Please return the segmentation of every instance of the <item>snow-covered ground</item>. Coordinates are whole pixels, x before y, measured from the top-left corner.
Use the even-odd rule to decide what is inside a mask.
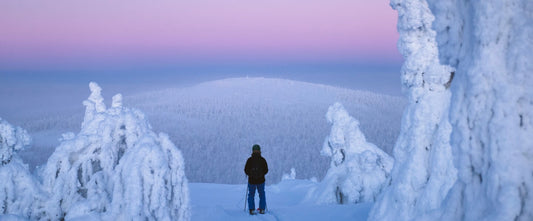
[[[282,182],[272,185],[266,187],[267,207],[267,213],[263,215],[260,214],[252,216],[244,208],[246,185],[242,184],[234,184],[190,183],[189,187],[191,200],[190,203],[192,221],[226,221],[230,220],[235,221],[243,220],[250,221],[256,220],[271,221],[299,221],[332,220],[341,221],[345,220],[356,221],[362,221],[367,219],[372,203],[368,203],[343,205],[318,205],[311,203],[305,202],[304,199],[310,188],[316,187],[317,183],[309,180],[283,180]],[[0,215],[0,220],[4,221],[11,220],[27,220],[19,216],[11,215]],[[91,220],[91,217],[77,219],[80,220]]]
[[[236,221],[241,220],[296,221],[331,220],[341,221],[345,220],[358,221],[366,220],[373,203],[352,204],[344,205],[318,205],[304,200],[309,190],[316,187],[318,183],[307,180],[284,180],[277,184],[270,185],[266,187],[267,208],[267,214],[250,216],[245,208],[245,197],[246,185],[238,185],[199,183],[190,183],[189,185],[191,200],[191,220],[196,221],[223,221],[232,220]],[[258,202],[258,198],[256,194],[256,202]]]

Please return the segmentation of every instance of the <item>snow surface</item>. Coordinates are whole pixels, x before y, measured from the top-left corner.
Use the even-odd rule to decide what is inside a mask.
[[[246,185],[213,184],[201,183],[190,183],[192,213],[191,220],[198,221],[211,221],[244,220],[248,221],[252,220],[303,221],[326,220],[337,220],[335,221],[349,220],[354,221],[367,219],[372,203],[352,204],[341,205],[337,204],[329,205],[318,205],[304,200],[306,195],[310,189],[316,188],[318,183],[307,180],[284,180],[277,184],[266,186],[267,210],[267,214],[250,216],[244,207],[245,201]]]
[[[332,124],[331,133],[326,139],[321,154],[331,157],[331,161],[330,168],[318,187],[308,194],[307,201],[311,201],[320,204],[331,204],[335,203],[346,204],[354,204],[368,202],[374,202],[384,186],[388,186],[389,176],[394,160],[390,156],[373,144],[367,142],[364,135],[359,128],[359,122],[348,114],[343,105],[339,103],[335,103],[329,109],[326,115],[328,122]]]

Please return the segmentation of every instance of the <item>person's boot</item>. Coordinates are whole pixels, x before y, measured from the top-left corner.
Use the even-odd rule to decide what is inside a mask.
[[[249,212],[250,215],[255,215],[255,211],[252,209],[250,209]]]
[[[265,210],[263,209],[259,209],[259,213],[261,214],[265,214]]]

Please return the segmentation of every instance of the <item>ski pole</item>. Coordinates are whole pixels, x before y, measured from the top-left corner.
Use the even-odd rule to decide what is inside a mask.
[[[248,185],[245,186],[247,186],[245,195],[244,204],[244,212],[246,212],[246,207],[248,195],[249,189]]]

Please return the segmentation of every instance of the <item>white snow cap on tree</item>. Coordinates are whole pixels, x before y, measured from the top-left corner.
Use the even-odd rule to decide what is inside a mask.
[[[26,131],[19,127],[14,127],[10,124],[1,118],[0,119],[0,164],[6,164],[10,162],[13,155],[17,152],[30,145],[31,141],[30,137]]]
[[[116,95],[113,99],[113,103],[111,109],[106,109],[101,94],[101,88],[95,83],[90,83],[91,94],[88,100],[84,101],[86,108],[86,113],[81,130],[78,134],[69,133],[64,135],[61,143],[49,159],[43,172],[44,186],[49,192],[53,194],[47,205],[48,218],[54,220],[65,218],[85,217],[100,218],[106,220],[116,219],[121,220],[190,220],[188,183],[184,173],[184,161],[180,152],[169,139],[167,135],[154,133],[144,116],[139,110],[122,107],[122,95]]]
[[[0,214],[15,214],[25,218],[38,219],[41,211],[40,202],[44,198],[41,192],[37,181],[31,175],[28,168],[16,154],[16,152],[29,145],[31,141],[30,137],[26,131],[19,127],[15,127],[0,118],[0,152],[1,156],[0,171]]]
[[[393,165],[393,159],[375,145],[366,141],[364,134],[359,130],[359,122],[354,118],[350,116],[341,103],[336,103],[330,107],[326,115],[327,120],[332,124],[331,133],[326,139],[325,143],[321,152],[323,155],[331,157],[331,166],[323,180],[316,189],[312,190],[306,200],[322,203],[351,203],[374,202],[383,187],[387,184],[390,171]]]

